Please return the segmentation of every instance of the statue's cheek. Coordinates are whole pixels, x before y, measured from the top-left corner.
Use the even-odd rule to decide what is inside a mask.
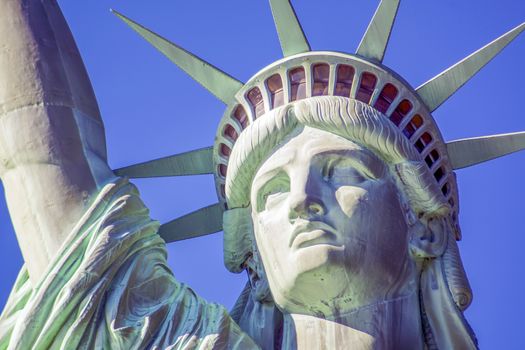
[[[368,190],[362,187],[350,186],[340,186],[335,192],[335,198],[340,209],[348,218],[352,218],[361,211],[363,206],[365,207],[369,205],[369,199]]]

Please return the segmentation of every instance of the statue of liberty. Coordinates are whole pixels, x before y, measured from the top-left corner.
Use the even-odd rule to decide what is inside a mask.
[[[311,50],[289,0],[270,0],[284,58],[264,67],[245,84],[122,15],[115,14],[228,106],[217,129],[214,146],[115,170],[107,165],[104,127],[87,74],[65,21],[55,0],[0,0],[0,104],[2,113],[0,145],[0,176],[25,262],[0,319],[0,349],[94,348],[137,349],[282,349],[428,349],[477,349],[476,337],[462,314],[473,298],[455,240],[462,238],[458,221],[459,201],[454,171],[525,148],[525,132],[445,142],[431,113],[525,29],[524,23],[415,89],[382,62],[400,1],[382,0],[355,54]],[[166,243],[222,230],[224,234],[224,261],[230,272],[248,272],[248,283],[230,313],[219,305],[206,302],[174,277],[166,262]],[[165,175],[189,175],[213,173],[219,202],[161,226],[151,218],[130,178]]]

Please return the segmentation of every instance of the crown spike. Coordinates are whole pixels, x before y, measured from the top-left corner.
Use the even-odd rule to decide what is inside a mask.
[[[278,34],[282,50],[285,57],[301,53],[310,51],[310,46],[294,10],[289,0],[270,0],[270,4],[274,20]]]
[[[244,84],[212,65],[173,43],[126,17],[115,10],[111,10],[115,15],[121,19],[173,62],[208,90],[219,99],[227,104],[231,102],[238,91]]]
[[[185,215],[160,226],[159,235],[168,243],[198,237],[215,233],[222,230],[223,206],[219,203],[206,207]]]
[[[486,136],[459,140],[446,143],[449,156],[453,169],[459,169],[467,167],[491,160],[525,149],[525,132],[518,132],[514,133]]]
[[[469,80],[482,68],[498,54],[525,29],[525,22],[518,26],[462,60],[436,76],[416,89],[417,92],[431,112],[435,110]]]
[[[179,154],[161,158],[121,168],[114,170],[114,173],[119,176],[125,176],[131,178],[147,178],[156,177],[179,176],[192,175],[209,174],[213,173],[212,147],[208,147]]]
[[[377,9],[358,47],[356,54],[382,63],[388,43],[394,22],[399,6],[400,0],[382,0]]]

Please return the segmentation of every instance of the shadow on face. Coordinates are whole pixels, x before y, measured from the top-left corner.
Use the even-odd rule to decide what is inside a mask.
[[[319,129],[304,127],[285,140],[261,166],[254,177],[251,190],[252,216],[256,241],[274,299],[278,306],[285,311],[326,315],[348,311],[383,300],[397,297],[414,290],[416,283],[415,265],[409,255],[406,219],[396,187],[386,164],[369,150],[351,141]]]

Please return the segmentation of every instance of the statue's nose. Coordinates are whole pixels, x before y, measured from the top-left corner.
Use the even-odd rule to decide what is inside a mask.
[[[292,220],[299,218],[309,219],[322,216],[326,213],[326,209],[323,203],[321,194],[317,188],[314,188],[307,183],[303,186],[297,186],[291,189],[289,200],[289,219]]]

